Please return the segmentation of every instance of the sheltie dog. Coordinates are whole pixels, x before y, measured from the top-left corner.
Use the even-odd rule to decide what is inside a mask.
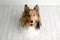
[[[33,27],[35,29],[39,29],[41,25],[41,21],[39,13],[39,8],[37,4],[33,9],[30,9],[27,4],[25,4],[23,13],[21,19],[20,17],[21,26],[25,27],[26,28]]]

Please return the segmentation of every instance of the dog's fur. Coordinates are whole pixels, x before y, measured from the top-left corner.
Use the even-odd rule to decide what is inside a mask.
[[[30,9],[25,3],[24,10],[24,11],[21,18],[20,19],[21,25],[27,28],[32,27],[30,25],[30,21],[32,18],[33,22],[33,26],[35,29],[40,28],[41,22],[40,16],[39,13],[39,8],[37,4],[33,9]]]

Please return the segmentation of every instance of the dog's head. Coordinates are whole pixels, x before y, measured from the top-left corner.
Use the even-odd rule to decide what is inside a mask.
[[[33,9],[30,9],[26,4],[24,7],[24,11],[21,19],[22,21],[21,25],[23,23],[24,26],[28,28],[30,26],[35,28],[39,28],[40,19],[39,12],[39,8],[37,4]]]

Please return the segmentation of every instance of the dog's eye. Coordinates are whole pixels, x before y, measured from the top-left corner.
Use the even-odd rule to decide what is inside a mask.
[[[24,15],[27,16],[31,16],[29,15]]]
[[[25,16],[27,16],[26,14]]]
[[[28,15],[24,15],[24,17],[26,16]]]

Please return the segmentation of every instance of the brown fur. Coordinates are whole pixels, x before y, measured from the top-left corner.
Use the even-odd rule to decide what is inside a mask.
[[[24,27],[29,28],[30,24],[30,22],[29,24],[31,17],[33,19],[34,23],[33,27],[36,28],[37,28],[37,23],[41,21],[40,20],[39,9],[38,5],[35,6],[34,9],[29,9],[29,8],[26,4],[24,7],[24,11],[20,20],[22,25],[23,22],[23,26],[26,26]],[[35,16],[34,17],[34,15],[35,15]]]

